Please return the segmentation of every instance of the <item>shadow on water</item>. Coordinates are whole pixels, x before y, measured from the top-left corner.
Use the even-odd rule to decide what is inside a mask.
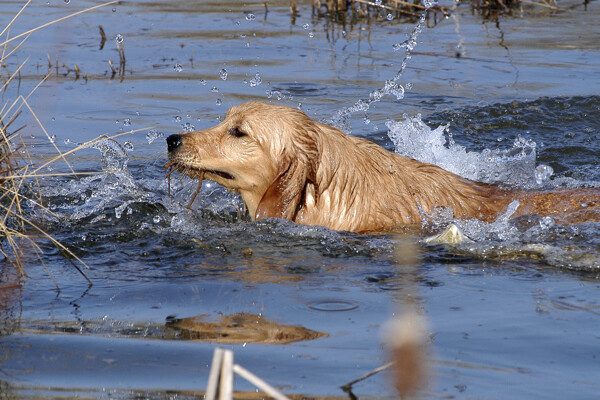
[[[298,5],[295,23],[290,23],[289,2],[270,3],[266,20],[261,2],[240,8],[236,2],[127,2],[67,26],[73,33],[65,38],[62,29],[31,38],[31,62],[22,75],[23,90],[46,71],[47,55],[82,68],[79,80],[63,66],[31,100],[60,149],[67,150],[101,133],[143,128],[140,133],[106,140],[73,156],[71,165],[94,174],[77,178],[59,176],[40,181],[46,211],[25,203],[47,230],[89,264],[90,288],[55,248],[42,241],[46,265],[61,287],[58,292],[41,263],[29,255],[26,281],[0,264],[0,393],[7,398],[101,397],[130,398],[199,398],[205,389],[209,363],[217,343],[235,351],[236,360],[284,392],[298,395],[348,398],[339,387],[388,362],[406,342],[380,335],[385,322],[411,312],[429,320],[417,342],[426,344],[430,384],[421,395],[427,398],[468,397],[518,398],[589,397],[598,391],[597,367],[598,272],[600,268],[599,224],[564,226],[544,217],[502,218],[493,223],[454,220],[442,212],[427,219],[423,233],[367,236],[274,220],[250,222],[238,197],[207,181],[191,208],[186,207],[197,185],[183,176],[166,181],[164,137],[173,132],[213,126],[229,106],[253,98],[302,107],[314,119],[328,120],[399,153],[439,165],[472,179],[527,189],[599,186],[598,114],[600,101],[581,77],[597,82],[597,55],[586,38],[574,40],[574,28],[591,18],[579,10],[523,21],[517,18],[502,20],[502,32],[461,11],[412,37],[416,24],[374,20],[343,26],[312,16],[309,3]],[[352,393],[360,398],[394,398],[393,372],[375,375],[352,386]],[[450,247],[423,243],[423,235],[439,231],[452,221],[476,242]],[[25,134],[35,158],[46,159],[52,149],[33,121]],[[115,35],[122,34],[127,61],[122,82],[110,78],[109,59],[118,64]],[[34,9],[60,15],[69,2],[54,2]],[[553,46],[545,37],[559,26],[566,40]],[[414,255],[396,254],[404,240],[414,244]],[[252,397],[253,386],[236,381],[240,396]],[[99,23],[109,38],[100,49]],[[9,4],[0,6],[1,15],[13,15]],[[57,163],[49,173],[66,169]]]

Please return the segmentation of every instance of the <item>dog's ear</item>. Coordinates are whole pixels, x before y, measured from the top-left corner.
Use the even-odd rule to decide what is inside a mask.
[[[299,205],[302,199],[304,188],[306,184],[306,168],[302,163],[297,160],[293,160],[289,165],[285,172],[278,176],[274,182],[270,185],[264,194],[257,208],[255,219],[257,220],[269,217],[283,218],[293,220],[296,214]]]
[[[291,151],[287,157],[289,161],[282,165],[282,173],[271,184],[263,195],[256,211],[255,220],[270,217],[283,218],[294,221],[302,201],[307,183],[311,182],[316,185],[316,174],[319,158],[319,154],[317,149],[316,140],[309,140],[305,137],[302,143],[296,143],[295,149]],[[314,139],[313,134],[310,139]]]

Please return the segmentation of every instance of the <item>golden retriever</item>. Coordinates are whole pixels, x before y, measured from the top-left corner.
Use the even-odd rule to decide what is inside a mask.
[[[241,195],[253,220],[269,217],[285,218],[300,224],[327,226],[332,229],[359,232],[382,232],[419,224],[426,215],[439,207],[451,207],[456,218],[477,218],[488,222],[497,218],[513,200],[518,199],[520,204],[515,215],[532,214],[548,215],[564,219],[567,223],[600,218],[600,189],[560,190],[541,192],[509,191],[496,186],[468,180],[432,164],[424,163],[392,153],[365,139],[347,135],[338,129],[312,120],[300,110],[291,107],[259,102],[249,102],[230,109],[222,122],[213,128],[189,133],[172,135],[167,138],[169,162],[165,167],[172,167],[194,178],[212,180]]]

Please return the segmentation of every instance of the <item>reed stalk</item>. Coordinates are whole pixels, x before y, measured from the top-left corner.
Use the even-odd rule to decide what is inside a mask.
[[[51,163],[61,161],[68,166],[71,175],[76,175],[66,158],[67,153],[62,153],[58,147],[54,145],[57,155],[47,162],[37,165],[32,159],[25,140],[21,137],[20,132],[25,126],[19,124],[24,112],[36,122],[39,128],[50,141],[51,137],[29,103],[29,99],[50,75],[45,75],[26,97],[21,95],[15,100],[7,102],[0,107],[0,255],[0,266],[9,265],[16,269],[21,277],[27,276],[24,266],[26,261],[31,259],[30,254],[34,255],[47,270],[51,278],[55,282],[43,259],[44,252],[40,246],[40,241],[47,241],[57,248],[90,285],[92,281],[82,271],[89,267],[78,256],[48,233],[31,214],[33,209],[37,208],[50,215],[51,211],[44,207],[39,184],[40,179],[53,174],[45,174],[40,171]],[[68,19],[118,2],[117,0],[106,2],[48,22],[22,33],[11,37],[11,31],[32,1],[28,0],[0,32],[0,64],[4,69],[0,71],[0,92],[5,92],[12,85],[19,81],[21,69],[27,64],[27,59],[18,65],[13,73],[8,71],[10,63],[16,56],[31,35],[35,32]],[[68,153],[90,146],[93,141],[82,145]],[[80,68],[76,66],[76,75]],[[6,70],[6,77],[1,73]]]

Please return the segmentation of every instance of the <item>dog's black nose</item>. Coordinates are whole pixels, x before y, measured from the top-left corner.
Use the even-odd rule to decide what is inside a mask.
[[[182,138],[181,136],[177,134],[173,134],[173,135],[168,136],[166,140],[167,141],[168,151],[173,151],[175,150],[182,145]]]

